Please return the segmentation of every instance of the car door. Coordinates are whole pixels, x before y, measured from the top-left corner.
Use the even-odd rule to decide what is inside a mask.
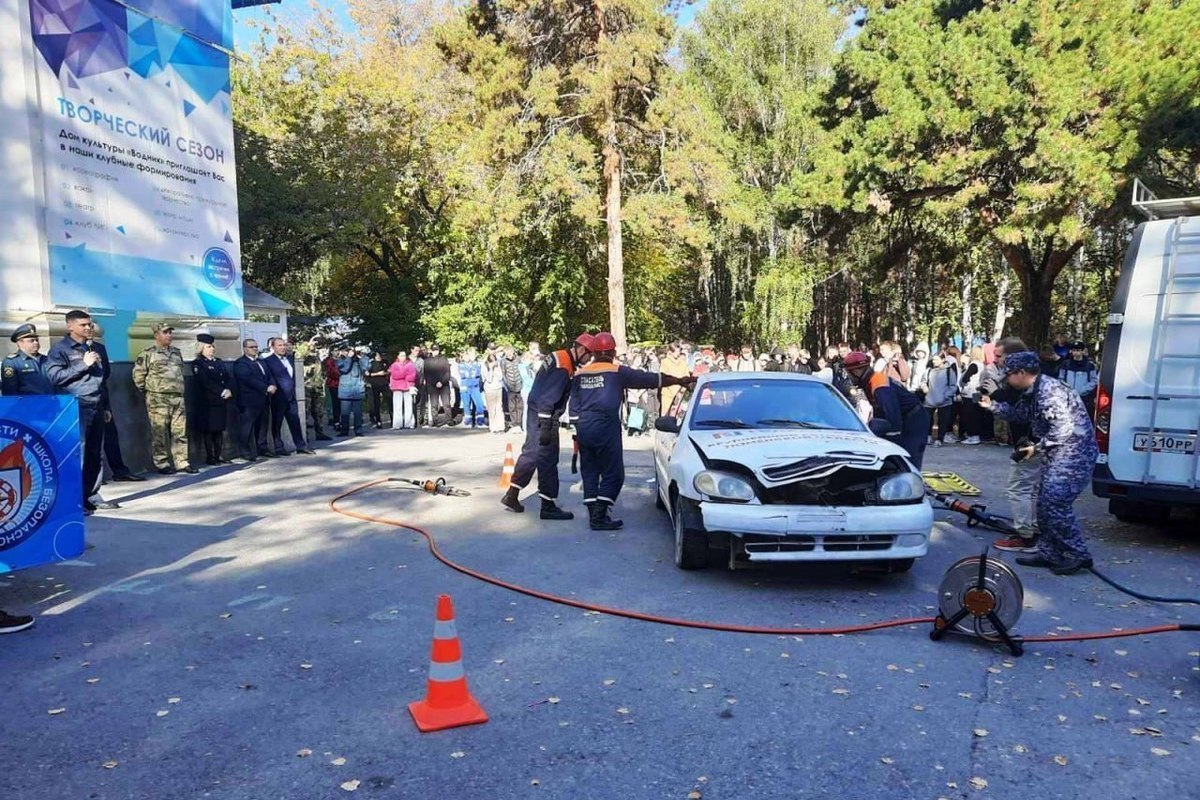
[[[663,415],[675,418],[680,424],[681,434],[675,434],[655,429],[654,452],[656,481],[659,493],[665,504],[668,500],[667,489],[670,484],[670,463],[679,441],[686,419],[686,413],[692,391],[689,387],[677,393],[671,405]]]

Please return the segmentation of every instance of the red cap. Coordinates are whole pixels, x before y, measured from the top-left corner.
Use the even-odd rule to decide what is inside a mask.
[[[616,341],[610,332],[599,332],[593,338],[591,345],[592,352],[601,352],[614,351],[616,348]]]
[[[587,350],[592,351],[593,349],[594,337],[585,331],[578,336],[575,340],[574,343],[582,347]]]
[[[847,369],[851,369],[870,364],[872,360],[870,356],[865,353],[855,351],[846,355],[843,361],[843,366]]]

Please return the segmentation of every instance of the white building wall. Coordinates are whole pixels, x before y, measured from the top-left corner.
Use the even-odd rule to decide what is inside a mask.
[[[10,318],[24,319],[49,308],[48,256],[43,237],[44,223],[39,212],[42,176],[38,165],[40,139],[33,136],[37,114],[33,55],[28,0],[0,0],[0,212],[3,226],[0,230],[0,314]]]

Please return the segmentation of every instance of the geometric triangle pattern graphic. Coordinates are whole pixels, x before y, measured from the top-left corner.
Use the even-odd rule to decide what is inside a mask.
[[[109,0],[30,0],[30,19],[35,47],[55,74],[61,76],[65,66],[69,85],[78,79],[124,68],[144,78],[163,71],[170,65],[205,103],[211,102],[220,92],[231,92],[228,54],[204,42],[232,45],[232,27],[229,0],[126,0],[125,5]],[[162,20],[152,19],[143,14],[149,14]]]

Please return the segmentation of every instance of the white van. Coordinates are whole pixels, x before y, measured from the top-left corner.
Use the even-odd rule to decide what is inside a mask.
[[[1196,447],[1200,423],[1200,197],[1161,201],[1135,180],[1133,205],[1150,218],[1134,232],[1117,284],[1110,311],[1096,401],[1096,430],[1100,453],[1093,475],[1093,493],[1109,499],[1109,512],[1124,521],[1165,523],[1172,507],[1200,506],[1200,448]]]

